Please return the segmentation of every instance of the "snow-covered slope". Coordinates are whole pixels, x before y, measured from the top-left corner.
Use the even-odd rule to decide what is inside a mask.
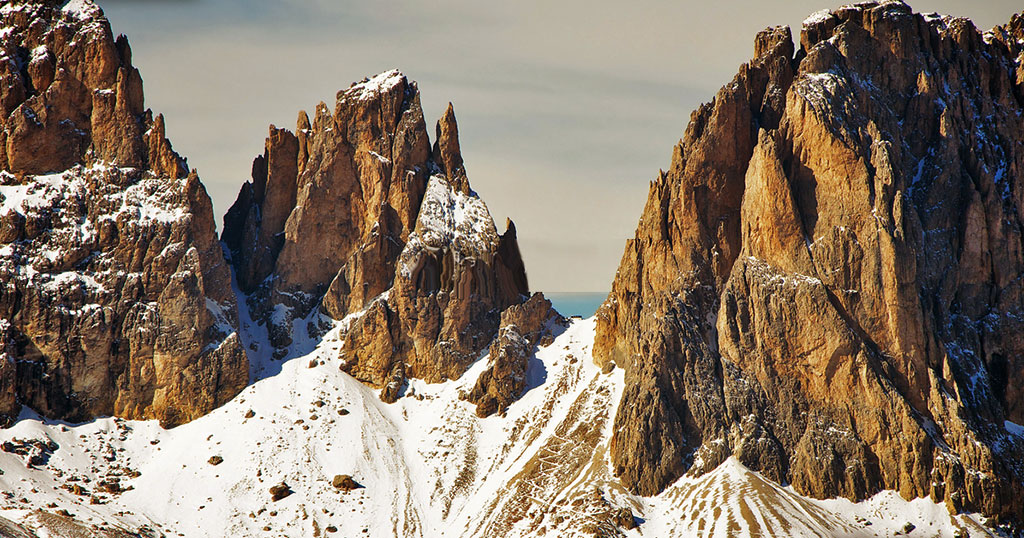
[[[834,536],[890,536],[912,523],[921,536],[950,536],[963,527],[976,537],[987,533],[972,516],[948,517],[945,507],[923,500],[908,502],[889,492],[863,503],[809,500],[730,461],[700,478],[683,478],[655,499],[628,495],[613,478],[606,454],[612,418],[623,384],[621,368],[603,374],[590,360],[594,320],[576,320],[530,360],[528,391],[502,416],[477,419],[472,406],[459,399],[487,364],[483,357],[459,380],[434,385],[412,380],[396,404],[382,404],[375,392],[339,370],[340,322],[320,342],[296,343],[289,361],[256,363],[254,382],[232,401],[204,417],[167,431],[154,422],[102,419],[75,425],[43,420],[26,408],[16,426],[0,432],[0,441],[40,440],[24,450],[9,444],[0,455],[0,515],[47,536],[72,536],[54,528],[68,514],[87,527],[118,528],[142,534],[197,537],[276,535],[285,536],[430,536]],[[250,323],[248,343],[253,356],[268,355],[270,348]],[[336,475],[350,475],[362,487],[346,492],[331,485]],[[290,494],[274,502],[270,488],[285,483]]]

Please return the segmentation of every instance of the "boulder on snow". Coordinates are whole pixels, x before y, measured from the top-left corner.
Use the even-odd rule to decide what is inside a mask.
[[[613,518],[616,525],[623,529],[630,530],[634,529],[638,526],[632,512],[629,507],[623,507],[616,511]]]
[[[282,482],[277,485],[271,487],[269,491],[271,495],[272,501],[278,501],[291,495],[293,492],[290,488],[285,482]]]
[[[362,488],[363,486],[357,482],[349,475],[336,475],[332,481],[332,485],[337,489],[347,492],[356,489]]]

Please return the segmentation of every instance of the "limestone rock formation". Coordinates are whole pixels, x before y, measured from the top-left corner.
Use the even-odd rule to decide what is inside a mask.
[[[551,332],[553,324],[562,324],[564,320],[541,293],[537,292],[525,303],[510,306],[502,313],[498,335],[490,345],[488,367],[478,378],[475,386],[465,398],[477,406],[476,413],[481,417],[503,412],[512,402],[516,401],[527,387],[527,369],[529,359],[542,337]]]
[[[434,381],[458,377],[496,335],[501,311],[526,299],[527,282],[512,223],[500,236],[486,207],[469,186],[459,146],[457,125],[451,105],[438,123],[436,144],[431,149],[416,84],[395,70],[361,81],[338,93],[333,112],[321,102],[311,123],[302,111],[294,134],[271,127],[264,154],[253,163],[253,181],[246,183],[225,218],[223,240],[231,253],[231,263],[256,318],[266,325],[277,356],[285,356],[297,329],[315,336],[320,329],[319,313],[349,324],[342,352],[349,373],[373,386],[385,388],[382,397],[393,401],[407,376]]]
[[[804,494],[862,499],[882,489],[895,489],[905,497],[930,496],[956,510],[978,511],[1006,520],[1024,521],[1024,447],[1003,422],[1024,423],[1024,320],[1022,213],[1024,206],[1024,113],[1023,16],[983,34],[967,19],[913,13],[902,1],[872,1],[816,14],[805,20],[796,52],[788,27],[766,29],[755,39],[755,56],[710,102],[694,112],[669,168],[654,181],[634,239],[628,241],[610,296],[599,312],[594,359],[624,366],[627,384],[616,417],[611,452],[615,472],[627,487],[644,495],[659,492],[683,473],[705,473],[733,453],[749,467]]]
[[[388,323],[357,317],[352,323],[342,353],[346,370],[357,378],[373,385],[382,385],[387,374],[399,367],[406,376],[436,382],[458,378],[490,343],[497,333],[502,310],[527,299],[528,289],[514,229],[511,223],[504,234],[499,235],[484,203],[473,193],[466,194],[440,176],[432,176],[422,202],[415,229],[404,246],[395,269],[393,287],[380,298],[382,304],[370,310],[387,314],[377,318]],[[378,352],[367,352],[358,343],[368,335],[384,339],[385,347]]]
[[[416,85],[394,70],[366,80],[338,93],[334,113],[322,102],[316,108],[312,124],[305,112],[300,112],[295,134],[272,126],[264,154],[253,163],[253,180],[243,185],[240,195],[225,217],[222,239],[228,247],[241,290],[254,296],[250,302],[258,318],[268,323],[274,347],[283,348],[291,344],[292,320],[304,318],[321,303],[325,314],[339,319],[368,305],[370,301],[391,287],[396,259],[415,223],[430,172],[430,150]],[[274,319],[274,305],[283,305]]]
[[[228,268],[217,240],[211,202],[201,182],[165,139],[163,119],[144,109],[141,77],[131,63],[131,49],[123,35],[115,40],[100,9],[88,1],[45,1],[5,4],[0,11],[0,27],[5,27],[0,64],[0,290],[0,423],[10,422],[25,404],[49,417],[76,420],[102,415],[159,419],[169,426],[199,417],[237,394],[248,383],[248,361],[236,333],[237,311]]]

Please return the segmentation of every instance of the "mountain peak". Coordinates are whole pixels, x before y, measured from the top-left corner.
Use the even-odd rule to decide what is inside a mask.
[[[445,112],[438,121],[436,127],[436,136],[433,148],[433,159],[440,171],[454,188],[466,194],[471,192],[466,173],[460,148],[458,127],[452,103],[449,102]]]
[[[361,100],[368,100],[377,98],[380,94],[388,92],[395,88],[400,86],[405,87],[408,83],[408,79],[403,73],[396,69],[392,69],[378,74],[372,77],[366,77],[362,81],[353,83],[349,88],[338,92],[338,100],[350,99]]]
[[[250,295],[258,319],[267,325],[277,354],[285,357],[294,339],[292,326],[298,320],[323,314],[335,320],[349,320],[343,349],[346,371],[373,386],[386,388],[381,397],[391,401],[406,376],[435,380],[458,377],[496,334],[502,309],[526,300],[526,277],[514,235],[499,236],[485,204],[470,189],[459,148],[458,129],[451,105],[437,124],[437,140],[431,151],[416,84],[394,69],[366,79],[339,92],[334,114],[319,106],[313,126],[300,114],[297,143],[276,141],[273,133],[254,167],[253,183],[247,183],[225,218],[224,236],[241,288]],[[313,333],[318,324],[310,320]]]
[[[1024,365],[1017,312],[1024,296],[1010,275],[1024,274],[1021,172],[1024,101],[1014,23],[983,36],[970,21],[915,13],[904,2],[863,2],[813,14],[802,25],[799,51],[793,51],[788,28],[769,28],[755,38],[755,56],[713,100],[696,111],[667,173],[654,182],[634,239],[628,243],[609,298],[598,313],[595,359],[625,367],[627,384],[619,407],[611,449],[616,476],[637,493],[655,495],[683,474],[700,475],[731,456],[768,477],[811,496],[864,499],[885,488],[944,502],[952,508],[1021,519],[1022,447],[1003,425],[1024,420]]]
[[[131,48],[123,35],[115,40],[101,11],[92,1],[5,3],[0,9],[2,59],[0,69],[0,197],[3,201],[0,276],[5,288],[0,298],[0,423],[12,422],[24,404],[57,419],[82,420],[101,415],[157,419],[171,427],[205,414],[235,396],[247,383],[248,362],[237,333],[237,314],[230,276],[216,237],[212,205],[203,186],[167,141],[163,116],[145,109],[141,75],[131,63]]]

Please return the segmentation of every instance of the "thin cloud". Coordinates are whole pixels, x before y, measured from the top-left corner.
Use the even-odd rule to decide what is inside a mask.
[[[831,3],[818,1],[681,2],[664,0],[633,3],[574,0],[559,2],[532,0],[500,3],[458,0],[432,2],[325,0],[101,0],[115,32],[128,34],[146,86],[147,105],[166,115],[168,134],[174,145],[202,175],[219,214],[226,210],[249,175],[252,158],[262,150],[268,124],[292,128],[299,109],[311,110],[320,100],[331,102],[336,91],[361,78],[397,67],[419,82],[428,123],[437,119],[449,101],[454,102],[470,179],[500,224],[507,215],[516,221],[533,288],[550,291],[608,290],[627,237],[633,234],[652,178],[668,165],[672,146],[682,135],[691,111],[733,77],[739,65],[752,55],[754,33],[769,25],[790,24],[797,29],[804,16]],[[917,0],[915,9],[973,16],[981,29],[1005,22],[1020,6],[1006,0],[967,5],[954,0]]]

